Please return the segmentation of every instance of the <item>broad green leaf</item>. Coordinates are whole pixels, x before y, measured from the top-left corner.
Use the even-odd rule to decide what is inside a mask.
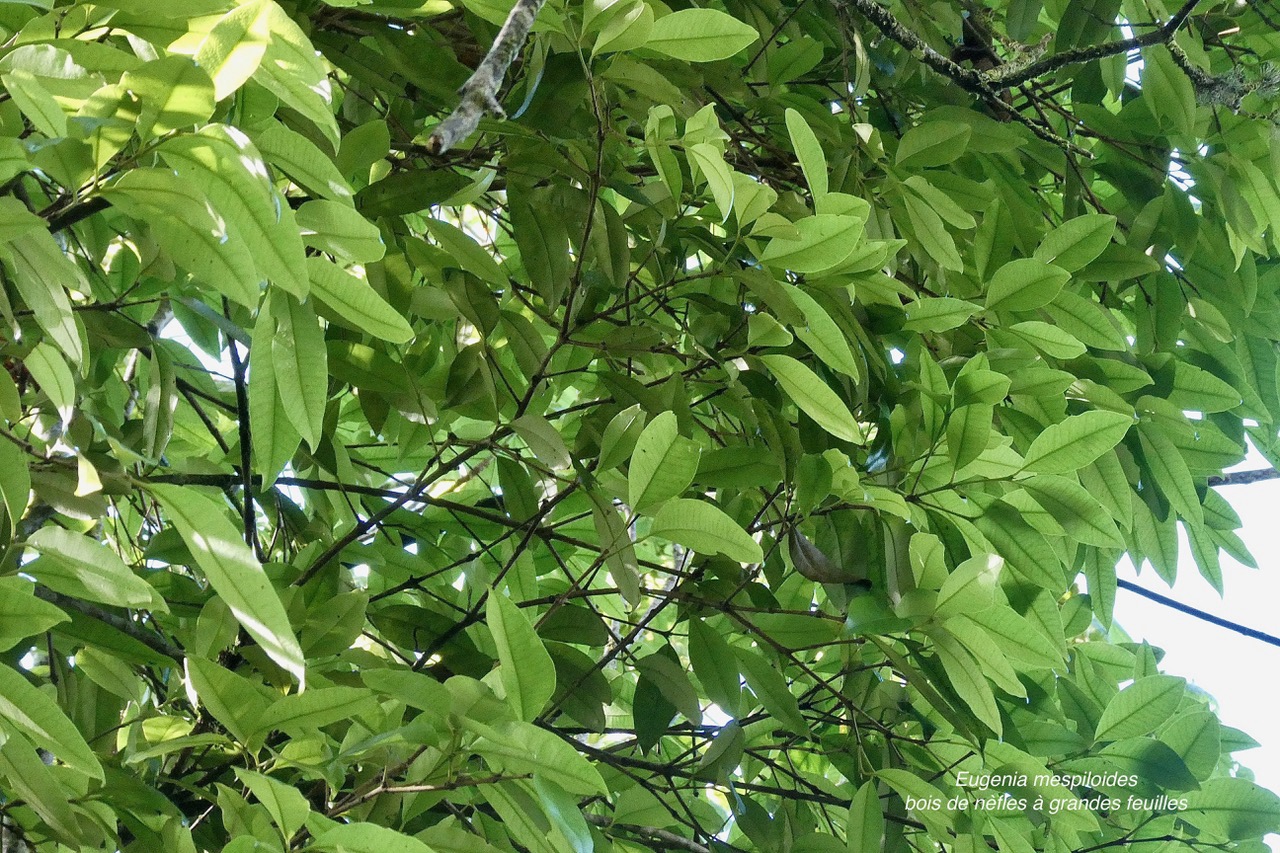
[[[953,688],[979,720],[999,736],[1002,732],[1002,722],[994,694],[981,668],[971,654],[952,636],[939,632],[934,638],[934,648]]]
[[[272,38],[269,11],[275,4],[269,0],[257,0],[236,8],[224,15],[209,32],[194,56],[197,65],[205,70],[214,83],[215,100],[222,100],[241,87],[256,71]]]
[[[296,212],[296,221],[301,230],[302,239],[305,244],[333,255],[339,260],[352,263],[362,263],[380,260],[386,252],[379,229],[350,207],[339,202],[324,200],[312,200],[303,204]]]
[[[984,629],[1017,667],[1021,669],[1036,670],[1051,669],[1060,670],[1064,668],[1063,655],[1022,616],[1006,605],[998,604],[993,607],[966,615]]]
[[[1116,216],[1100,214],[1086,214],[1069,220],[1045,234],[1035,252],[1034,259],[1046,264],[1051,264],[1070,273],[1080,269],[1098,257],[1109,244],[1115,230]]]
[[[1166,675],[1151,675],[1137,680],[1114,696],[1106,706],[1098,723],[1095,735],[1095,741],[1115,741],[1147,734],[1171,718],[1181,702],[1185,691],[1186,683],[1184,679]]]
[[[986,305],[989,310],[1028,311],[1041,307],[1053,301],[1070,277],[1066,270],[1034,259],[1017,259],[1006,264],[996,271],[988,287]]]
[[[1188,795],[1188,817],[1197,822],[1207,821],[1210,828],[1230,839],[1249,839],[1280,830],[1280,797],[1243,778],[1218,778],[1204,782],[1199,790]]]
[[[944,580],[938,594],[934,612],[943,617],[985,610],[993,604],[995,591],[999,584],[999,578],[1004,562],[1001,557],[991,554],[975,556],[957,566]]]
[[[407,321],[368,284],[327,259],[313,257],[307,259],[307,271],[315,298],[325,305],[336,317],[341,318],[348,324],[375,337],[397,344],[406,342],[412,338],[413,332]]]
[[[1138,435],[1145,463],[1152,476],[1155,486],[1165,497],[1180,516],[1197,525],[1203,524],[1203,510],[1195,484],[1184,457],[1159,423],[1144,421],[1138,424]]]
[[[691,617],[688,624],[689,638],[689,656],[692,669],[710,700],[735,719],[741,715],[741,676],[733,650],[721,635],[697,617]]]
[[[852,799],[849,809],[846,827],[847,851],[851,853],[880,849],[884,830],[884,816],[874,781],[868,781],[862,785]]]
[[[270,365],[274,375],[275,386],[285,413],[293,426],[313,450],[319,447],[328,393],[327,351],[325,347],[324,334],[310,305],[284,294],[274,294],[273,315],[277,323],[270,350]]]
[[[80,331],[74,318],[65,288],[69,287],[82,293],[90,293],[89,284],[80,268],[63,253],[51,235],[42,228],[15,237],[7,247],[9,261],[14,271],[14,285],[40,326],[75,366],[82,364],[85,354]]]
[[[721,554],[740,563],[758,563],[764,558],[760,545],[731,518],[716,506],[699,500],[677,498],[663,504],[652,524],[651,534],[675,542],[700,553],[710,555]]]
[[[339,851],[346,853],[382,853],[392,850],[408,853],[437,853],[434,849],[416,838],[372,822],[353,822],[329,828],[317,837],[312,846],[320,850]]]
[[[568,469],[572,463],[570,451],[557,430],[547,419],[532,415],[524,415],[511,422],[511,429],[525,442],[540,461],[554,469]]]
[[[1053,358],[1069,360],[1084,354],[1086,349],[1084,344],[1067,332],[1047,323],[1035,319],[1018,323],[1008,327],[1008,331],[1021,340]]]
[[[81,599],[119,607],[149,609],[165,613],[168,609],[166,602],[151,585],[133,573],[115,553],[103,543],[78,533],[54,526],[47,526],[33,533],[26,543],[43,554],[41,559],[26,567],[25,571],[49,588]]]
[[[760,37],[755,29],[722,12],[712,9],[693,8],[680,10],[659,18],[655,21],[644,48],[687,62],[708,62],[728,58],[740,52]]]
[[[508,702],[521,720],[532,721],[539,715],[555,691],[556,681],[554,665],[542,642],[519,607],[509,599],[497,592],[490,592],[486,606],[486,621],[497,648],[500,664],[499,674]]]
[[[1162,44],[1145,49],[1143,56],[1144,63],[1141,78],[1144,97],[1143,102],[1147,104],[1162,127],[1183,134],[1190,134],[1194,129],[1196,114],[1196,98],[1192,82],[1178,66],[1168,48]]]
[[[261,155],[245,135],[236,129],[211,124],[194,135],[179,136],[165,142],[159,149],[164,160],[201,191],[223,218],[232,238],[244,243],[261,274],[299,299],[305,298],[308,290],[303,244],[291,209],[278,198],[267,179],[267,170]]]
[[[65,360],[51,345],[41,343],[36,345],[28,355],[24,363],[27,369],[38,384],[40,388],[54,405],[60,421],[64,424],[69,424],[73,415],[76,399],[75,379]]]
[[[247,787],[267,810],[280,832],[283,840],[287,843],[302,826],[311,809],[310,805],[301,792],[294,787],[269,776],[241,768],[234,768],[238,780]]]
[[[633,451],[645,425],[645,416],[639,403],[623,410],[613,417],[605,429],[600,442],[600,451],[597,463],[597,470],[607,470],[615,467],[628,459]]]
[[[1066,419],[1045,429],[1031,444],[1025,456],[1024,466],[1027,470],[1045,473],[1069,473],[1088,465],[1120,442],[1134,422],[1132,417],[1115,412],[1089,411]]]
[[[103,195],[135,219],[146,222],[175,263],[237,302],[254,308],[258,302],[260,281],[250,252],[242,242],[232,239],[225,219],[206,197],[193,191],[193,187],[169,170],[148,167],[130,170],[102,190]]]
[[[255,469],[263,478],[263,485],[269,488],[300,447],[301,438],[278,390],[272,355],[276,324],[270,305],[271,300],[265,300],[260,311],[252,335],[248,388],[248,409]]]
[[[783,675],[767,661],[760,650],[737,647],[733,650],[747,686],[767,712],[779,723],[786,726],[797,735],[808,731],[808,725],[800,711],[797,699],[792,693]]]
[[[952,162],[960,157],[965,151],[973,131],[969,125],[957,122],[931,121],[909,129],[902,137],[897,149],[896,166],[918,168],[942,166]]]
[[[216,106],[216,96],[213,82],[204,68],[186,56],[164,56],[145,63],[121,77],[121,85],[140,99],[142,107],[137,131],[141,137],[162,136],[177,129],[201,124],[211,117]]]
[[[785,112],[785,120],[792,145],[816,205],[828,190],[827,160],[818,139],[802,115],[794,109],[788,108]]]
[[[72,810],[73,789],[58,779],[30,741],[18,734],[12,734],[0,739],[0,776],[4,777],[11,796],[22,801],[66,842],[76,844],[88,841],[83,835],[77,819],[78,815]]]
[[[326,199],[351,203],[353,196],[351,187],[331,159],[307,138],[275,121],[270,121],[259,129],[255,127],[250,135],[260,151],[267,160],[304,188]]]
[[[58,624],[69,620],[69,616],[57,607],[34,596],[31,582],[15,577],[0,578],[0,651],[8,651],[20,641],[43,633]]]
[[[859,380],[861,373],[844,333],[823,307],[811,296],[800,288],[788,285],[783,285],[787,294],[804,315],[806,325],[794,327],[795,334],[828,366],[852,378],[855,382]]]
[[[650,421],[638,438],[631,459],[628,476],[628,504],[637,511],[651,508],[670,498],[678,496],[688,487],[697,471],[700,449],[695,443],[679,435],[677,420],[672,412],[663,412]]]
[[[85,775],[100,781],[104,779],[103,768],[80,732],[58,705],[54,698],[35,687],[23,676],[8,666],[0,665],[0,731],[24,736],[37,746],[47,750],[58,760]]]
[[[865,219],[861,217],[844,214],[821,214],[802,218],[794,223],[799,232],[798,239],[776,237],[771,240],[759,258],[762,264],[799,273],[814,274],[836,267],[843,263],[857,250]]]
[[[917,299],[905,307],[906,320],[903,324],[904,330],[918,332],[945,332],[968,322],[971,317],[980,310],[979,306],[971,302],[950,297],[928,297]]]
[[[721,222],[726,221],[733,208],[735,188],[732,173],[721,152],[711,143],[695,143],[687,149],[691,163],[696,164],[706,182],[714,200],[721,213]]]
[[[160,502],[216,593],[224,600],[243,627],[275,662],[297,679],[300,685],[305,682],[305,661],[280,599],[257,560],[228,520],[222,507],[197,492],[178,486],[153,484],[147,487]]]
[[[529,723],[516,721],[502,723],[492,728],[484,727],[480,738],[475,742],[474,749],[488,763],[511,774],[532,773],[556,784],[569,793],[587,796],[605,794],[607,788],[597,769],[567,741],[552,732]]]
[[[814,373],[798,360],[785,355],[767,355],[761,357],[761,361],[799,408],[829,433],[837,438],[857,444],[864,440],[854,417],[840,397]]]
[[[258,715],[256,722],[258,733],[263,735],[273,730],[278,730],[295,736],[309,729],[324,727],[344,720],[351,720],[375,707],[375,698],[369,688],[336,686],[311,689],[279,698]]]

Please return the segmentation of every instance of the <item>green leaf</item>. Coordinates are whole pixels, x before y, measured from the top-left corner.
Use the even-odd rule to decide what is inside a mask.
[[[733,651],[747,685],[764,709],[779,723],[786,726],[794,733],[801,734],[808,732],[808,725],[800,711],[797,699],[791,691],[783,675],[767,661],[759,650],[735,647]]]
[[[858,444],[864,440],[854,417],[840,397],[815,374],[798,360],[785,355],[767,355],[761,357],[761,361],[799,408],[825,430],[836,438]]]
[[[1195,484],[1184,457],[1159,423],[1144,421],[1138,424],[1138,434],[1144,460],[1156,487],[1181,517],[1197,525],[1203,524],[1203,510]]]
[[[628,503],[637,511],[651,508],[670,498],[678,496],[690,485],[697,470],[700,450],[697,444],[679,435],[676,416],[670,412],[663,412],[650,421],[638,438],[631,460],[628,475]]]
[[[1115,695],[1107,704],[1097,725],[1095,736],[1095,741],[1115,741],[1148,734],[1170,719],[1180,704],[1185,691],[1186,683],[1184,679],[1166,675],[1151,675],[1139,679]]]
[[[8,246],[8,258],[14,270],[14,285],[22,299],[33,313],[36,321],[74,365],[82,364],[85,354],[80,332],[72,313],[70,301],[64,288],[68,286],[83,293],[91,291],[88,282],[80,268],[65,255],[49,233],[42,228],[24,234],[12,240]]]
[[[275,334],[276,323],[270,307],[271,300],[267,300],[260,311],[252,335],[248,394],[249,418],[255,469],[263,478],[264,487],[270,487],[283,469],[294,456],[300,445],[301,438],[278,390],[271,356]]]
[[[174,167],[180,177],[199,189],[223,218],[231,238],[242,243],[263,275],[299,299],[304,299],[308,292],[304,248],[291,209],[279,199],[266,177],[267,171],[262,156],[245,135],[236,129],[212,125],[193,135],[179,136],[166,141],[158,150],[165,162]]]
[[[1070,473],[1088,465],[1120,442],[1134,422],[1132,417],[1121,413],[1102,411],[1089,411],[1066,419],[1048,427],[1033,440],[1025,456],[1024,466],[1026,470],[1044,473]]]
[[[1243,778],[1219,778],[1204,782],[1199,791],[1189,794],[1186,815],[1198,823],[1203,821],[1216,832],[1230,839],[1249,839],[1280,830],[1280,797]]]
[[[785,112],[785,121],[792,145],[816,205],[828,193],[827,160],[818,139],[802,115],[794,109],[788,108]]]
[[[83,774],[100,781],[104,780],[103,768],[79,731],[58,705],[53,698],[35,687],[23,676],[8,666],[0,665],[0,731],[24,736],[36,745],[48,751],[57,759]]]
[[[935,612],[942,617],[985,610],[994,603],[994,595],[999,583],[999,578],[1004,562],[1000,556],[979,554],[965,561],[949,574],[943,582],[936,601]]]
[[[339,260],[351,263],[365,263],[379,260],[385,255],[385,249],[379,229],[350,207],[339,202],[324,200],[312,200],[303,204],[296,212],[296,220],[305,244],[331,254]]]
[[[312,846],[321,850],[343,851],[343,853],[382,853],[392,850],[408,853],[438,853],[434,849],[416,838],[375,823],[367,822],[355,822],[336,826],[325,831],[316,837]]]
[[[252,771],[240,768],[234,768],[237,779],[248,788],[267,810],[272,820],[280,831],[283,840],[286,844],[302,826],[310,812],[310,805],[303,795],[294,787],[271,777]]]
[[[205,69],[186,56],[165,56],[145,63],[123,75],[120,85],[136,96],[142,105],[137,130],[140,137],[162,136],[178,129],[203,123],[211,117],[216,105],[216,96],[213,82]]]
[[[101,191],[103,195],[135,219],[146,222],[155,234],[158,241],[174,261],[199,279],[214,287],[233,300],[249,307],[256,307],[259,297],[259,278],[250,252],[241,241],[232,239],[225,219],[202,194],[193,191],[191,184],[168,170],[147,167],[129,170]]]
[[[689,639],[689,657],[694,674],[698,679],[710,700],[735,719],[741,715],[741,676],[732,648],[720,634],[697,617],[691,617],[688,623]]]
[[[905,309],[906,320],[903,324],[904,330],[918,332],[944,332],[967,323],[972,316],[980,310],[979,306],[971,302],[950,297],[925,297],[908,304]]]
[[[307,271],[314,296],[334,314],[356,329],[395,344],[405,343],[413,337],[413,330],[405,319],[365,282],[325,258],[312,257],[307,259]]]
[[[558,785],[568,793],[586,796],[605,794],[608,790],[598,770],[583,757],[570,743],[554,733],[526,722],[505,722],[491,728],[474,726],[483,733],[474,746],[475,751],[496,768],[512,774],[531,773]]]
[[[656,19],[644,48],[687,62],[707,62],[730,58],[760,38],[755,29],[722,12],[712,9],[691,8],[674,12]]]
[[[25,366],[45,394],[54,405],[60,421],[64,424],[69,424],[73,415],[76,399],[75,379],[65,360],[54,348],[43,342],[34,347],[25,360]]]
[[[762,264],[799,273],[816,274],[836,267],[848,260],[857,249],[866,218],[842,214],[819,214],[798,219],[794,224],[800,235],[795,239],[780,237],[772,238],[759,258]]]
[[[789,285],[782,285],[788,296],[805,316],[805,327],[794,327],[795,334],[826,364],[856,381],[860,379],[861,372],[844,333],[821,305],[811,296],[800,288]]]
[[[994,275],[988,287],[986,306],[990,310],[1030,311],[1052,302],[1070,278],[1069,272],[1059,267],[1046,264],[1034,259],[1018,259],[1003,265]]]
[[[884,830],[884,816],[874,781],[868,781],[859,788],[850,804],[846,826],[847,853],[861,853],[865,851],[880,849]]]
[[[297,431],[313,449],[319,448],[328,394],[327,352],[323,332],[310,305],[300,303],[292,296],[277,294],[273,297],[276,326],[270,349],[270,367],[274,374],[275,385],[285,414]]]
[[[1196,97],[1191,81],[1177,65],[1168,48],[1162,44],[1144,49],[1142,80],[1143,102],[1148,105],[1161,127],[1181,134],[1191,134],[1194,130],[1196,114]]]
[[[167,604],[152,586],[132,572],[117,555],[101,542],[63,528],[47,526],[33,533],[26,543],[42,553],[42,558],[23,569],[50,589],[88,601],[126,608],[138,608],[167,612]]]
[[[58,624],[69,620],[69,616],[57,607],[33,596],[33,586],[30,582],[17,577],[0,578],[0,651],[7,651],[23,640],[43,633]]]
[[[491,591],[486,604],[486,620],[497,649],[500,665],[499,674],[508,702],[521,720],[533,721],[546,705],[555,691],[556,681],[554,665],[542,642],[519,607],[503,595]]]
[[[1034,259],[1046,264],[1051,264],[1070,273],[1080,269],[1098,257],[1109,244],[1114,233],[1117,220],[1115,216],[1100,214],[1086,214],[1069,220],[1047,233],[1042,239],[1034,254]]]
[[[687,150],[691,163],[695,163],[705,180],[715,202],[721,213],[721,222],[726,221],[733,209],[734,195],[735,191],[732,172],[719,149],[710,143],[694,143]]]
[[[320,728],[345,720],[351,720],[375,707],[375,698],[369,688],[336,686],[335,687],[313,688],[303,693],[295,693],[278,699],[261,712],[256,721],[256,729],[260,735],[277,730],[296,736],[310,729]]]
[[[533,415],[524,415],[511,422],[511,429],[525,442],[540,461],[554,469],[561,470],[569,468],[573,462],[570,451],[557,430],[547,419]]]
[[[950,635],[940,632],[933,637],[935,650],[953,688],[978,719],[998,736],[1002,734],[1002,722],[994,694],[979,665],[964,647]]]
[[[905,133],[899,143],[896,156],[896,166],[906,168],[921,168],[941,166],[953,162],[965,152],[972,134],[972,127],[965,123],[942,121],[931,121],[911,128]]]
[[[274,4],[268,0],[257,0],[231,10],[215,24],[197,50],[194,57],[197,65],[204,69],[213,82],[215,100],[220,101],[239,89],[256,71],[272,38],[269,13]]]
[[[732,519],[716,506],[702,501],[690,499],[672,499],[663,504],[652,524],[651,534],[682,545],[700,553],[710,555],[721,554],[740,563],[758,563],[764,558],[759,544]]]
[[[160,502],[215,592],[223,599],[249,635],[260,644],[269,657],[303,684],[305,680],[305,661],[280,599],[258,562],[226,517],[222,507],[197,492],[179,486],[151,484],[148,488]]]

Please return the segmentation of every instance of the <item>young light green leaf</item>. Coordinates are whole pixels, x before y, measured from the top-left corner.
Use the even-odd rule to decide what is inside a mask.
[[[761,360],[785,391],[801,410],[832,435],[839,439],[857,444],[864,440],[854,416],[837,394],[806,366],[794,358],[782,355],[765,355]]]
[[[304,243],[335,256],[338,260],[353,263],[365,263],[379,260],[384,256],[386,249],[378,228],[349,206],[338,202],[323,200],[313,200],[304,203],[296,212],[296,219]]]
[[[1131,416],[1109,411],[1089,411],[1066,419],[1048,427],[1033,440],[1025,456],[1024,466],[1026,470],[1044,473],[1069,473],[1088,465],[1120,442],[1134,422]]]
[[[41,389],[53,404],[58,414],[59,419],[64,425],[70,423],[74,410],[76,398],[75,378],[63,357],[51,346],[42,342],[36,345],[28,355],[24,362],[26,367]]]
[[[805,325],[794,327],[795,334],[828,366],[850,377],[856,382],[860,379],[860,370],[844,333],[823,307],[810,295],[799,287],[783,284],[786,293],[805,316]]]
[[[959,122],[931,121],[909,129],[902,137],[897,149],[896,164],[900,167],[924,168],[945,165],[959,158],[965,151],[972,133],[972,126]]]
[[[262,647],[269,657],[298,680],[300,685],[305,684],[305,661],[280,599],[265,573],[226,516],[223,508],[198,492],[175,485],[153,484],[147,487],[160,502],[216,593],[224,600],[242,626]]]
[[[241,87],[256,71],[271,40],[268,11],[275,4],[268,0],[257,0],[235,8],[226,14],[215,24],[197,50],[194,58],[198,66],[204,69],[214,84],[215,100],[222,100]]]
[[[943,582],[935,606],[935,612],[942,617],[976,612],[990,607],[994,601],[994,594],[999,585],[999,577],[1005,561],[995,554],[979,554],[965,561],[949,574]]]
[[[1003,731],[1001,718],[994,694],[982,670],[969,652],[950,634],[939,632],[933,636],[934,648],[952,686],[960,697],[980,721],[999,736]]]
[[[714,9],[692,8],[677,11],[657,19],[644,46],[648,49],[688,62],[707,62],[729,58],[759,39],[756,29],[723,12]]]
[[[881,849],[884,830],[884,817],[874,780],[863,783],[853,798],[849,808],[846,826],[847,853],[858,853]]]
[[[726,221],[733,208],[735,188],[732,171],[726,163],[720,150],[710,143],[702,142],[690,145],[687,150],[690,161],[696,165],[706,181],[721,215],[721,222]]]
[[[651,534],[677,543],[703,554],[721,554],[740,563],[758,563],[764,558],[759,544],[732,519],[715,505],[694,499],[672,499],[663,504],[651,528]]]
[[[512,601],[496,591],[490,591],[486,606],[486,621],[497,648],[500,664],[499,674],[508,702],[521,720],[533,721],[543,709],[555,691],[556,681],[554,665],[542,642],[524,614]]]
[[[237,779],[248,788],[266,809],[272,820],[280,831],[286,844],[302,826],[310,812],[310,804],[297,788],[260,773],[238,767],[234,769]]]

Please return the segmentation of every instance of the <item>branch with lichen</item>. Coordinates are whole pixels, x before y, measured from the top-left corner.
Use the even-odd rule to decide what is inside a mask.
[[[525,43],[535,19],[545,0],[517,0],[495,39],[490,49],[475,71],[459,89],[460,103],[449,116],[436,127],[427,142],[428,152],[441,155],[473,133],[482,118],[489,114],[502,118],[506,116],[497,96],[507,71]]]

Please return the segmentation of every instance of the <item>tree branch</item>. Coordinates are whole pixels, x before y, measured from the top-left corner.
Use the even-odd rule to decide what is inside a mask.
[[[146,630],[136,622],[99,605],[61,594],[37,584],[34,590],[35,597],[59,607],[76,611],[106,624],[125,634],[164,656],[180,662],[186,656],[183,650],[160,635]]]
[[[486,114],[506,117],[497,95],[508,69],[524,44],[536,17],[545,0],[517,0],[489,51],[473,73],[459,90],[461,101],[450,115],[435,128],[427,143],[427,149],[432,155],[445,153],[472,133]]]
[[[1275,468],[1260,469],[1232,472],[1211,476],[1207,480],[1207,484],[1212,487],[1250,484],[1257,482],[1280,478],[1280,471]]]
[[[608,817],[594,814],[584,814],[583,817],[591,824],[606,829],[620,830],[639,837],[637,840],[657,850],[677,849],[697,853],[711,853],[710,848],[665,829],[654,827],[616,823]]]

